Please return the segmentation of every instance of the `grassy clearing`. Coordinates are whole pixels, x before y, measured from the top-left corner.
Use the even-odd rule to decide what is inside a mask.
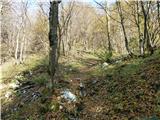
[[[24,63],[25,64],[16,65],[13,63],[12,62],[4,64],[2,67],[1,65],[2,75],[0,79],[1,82],[7,83],[11,81],[16,75],[25,71],[29,71],[41,65],[48,66],[48,58],[45,56],[35,55],[31,55],[33,56],[28,57]]]

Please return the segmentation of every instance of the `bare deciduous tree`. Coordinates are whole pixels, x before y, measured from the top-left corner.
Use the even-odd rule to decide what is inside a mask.
[[[128,40],[125,27],[124,24],[124,18],[121,5],[121,2],[117,1],[116,3],[118,11],[118,12],[120,19],[123,32],[125,42],[125,46],[127,51],[130,56],[133,56],[133,54],[130,49],[129,46]]]
[[[109,7],[107,6],[109,6],[107,2],[108,1],[106,1],[104,6],[96,1],[95,2],[105,11],[106,15],[105,17],[106,19],[106,23],[107,35],[108,45],[108,49],[109,53],[113,54],[112,53],[112,47],[111,43],[110,30],[110,20],[109,11]]]

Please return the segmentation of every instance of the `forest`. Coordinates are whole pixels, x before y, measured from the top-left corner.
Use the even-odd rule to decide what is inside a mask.
[[[160,0],[0,0],[1,19],[0,23],[1,27],[0,52],[0,105],[0,120],[160,120]]]

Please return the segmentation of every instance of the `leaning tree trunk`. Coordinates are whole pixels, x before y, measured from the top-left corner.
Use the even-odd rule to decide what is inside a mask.
[[[108,45],[108,49],[110,54],[112,54],[112,48],[110,34],[110,28],[109,17],[108,13],[109,15],[109,13],[108,2],[106,6],[107,8],[106,12],[108,12],[106,15],[106,25],[107,31]]]
[[[118,12],[119,13],[121,26],[123,31],[125,43],[125,46],[128,53],[132,58],[133,54],[129,48],[129,45],[127,36],[124,24],[124,18],[122,13],[122,9],[121,6],[120,1],[117,1],[116,4],[117,4]]]
[[[52,85],[52,89],[54,89],[54,84],[56,83],[54,79],[56,71],[56,70],[58,63],[58,49],[57,51],[58,45],[58,39],[57,35],[58,25],[58,3],[59,5],[60,1],[54,1],[52,0],[50,3],[49,21],[49,29],[50,27],[49,35],[50,51],[50,58],[49,62],[50,66],[50,73]]]

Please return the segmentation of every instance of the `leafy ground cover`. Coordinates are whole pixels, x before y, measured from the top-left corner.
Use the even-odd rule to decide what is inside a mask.
[[[25,65],[28,67],[20,66],[24,69],[18,68],[10,69],[6,69],[7,74],[4,73],[3,81],[3,85],[7,85],[1,90],[2,112],[2,119],[7,120],[54,120],[52,119],[61,120],[77,119],[86,120],[160,120],[160,51],[156,51],[154,55],[144,58],[139,58],[128,60],[121,61],[113,63],[114,64],[103,65],[100,60],[92,55],[83,55],[83,57],[70,60],[62,60],[56,78],[58,82],[55,92],[51,92],[50,88],[51,88],[49,81],[47,58],[46,57],[38,61],[38,59],[33,59],[36,61],[28,62]],[[61,97],[61,93],[64,89],[68,89],[77,96],[77,102],[69,102],[65,100]],[[16,89],[10,88],[7,83],[13,82],[18,80],[21,84]],[[80,88],[80,81],[82,81],[85,87],[86,96],[81,96],[79,86]],[[10,91],[10,96],[5,94]],[[29,86],[28,89],[25,85]]]

